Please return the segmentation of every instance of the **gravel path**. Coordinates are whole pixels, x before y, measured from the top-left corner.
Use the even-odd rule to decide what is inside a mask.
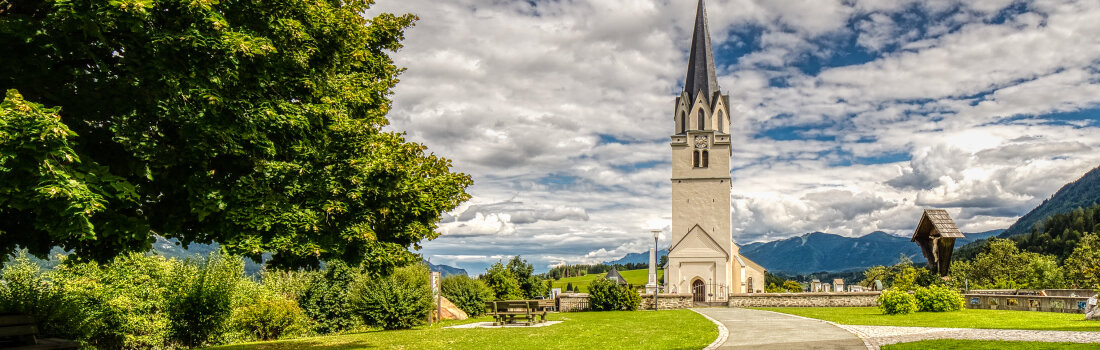
[[[1027,341],[1090,343],[1100,343],[1100,332],[1054,331],[1020,330],[987,329],[951,328],[876,326],[843,325],[836,325],[857,335],[876,349],[883,345],[924,340],[941,339],[986,340]]]

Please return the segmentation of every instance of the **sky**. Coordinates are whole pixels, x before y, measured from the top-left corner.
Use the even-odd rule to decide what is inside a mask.
[[[855,237],[877,231],[910,236],[924,208],[945,208],[965,233],[1006,228],[1064,185],[1100,164],[1100,1],[707,0],[707,15],[721,90],[731,99],[733,239],[738,244],[782,239],[817,231]],[[421,253],[433,263],[457,266],[477,275],[491,264],[520,254],[540,272],[559,264],[599,263],[653,247],[652,229],[664,230],[658,245],[667,249],[671,216],[670,145],[675,97],[682,91],[697,0],[379,0],[366,14],[415,13],[420,19],[405,33],[404,48],[391,54],[397,65],[407,68],[394,91],[389,130],[401,131],[433,153],[453,160],[453,170],[472,175],[471,200],[441,218],[438,238],[424,243]]]

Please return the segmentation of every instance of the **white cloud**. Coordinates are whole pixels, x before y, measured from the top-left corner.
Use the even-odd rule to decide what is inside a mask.
[[[1100,107],[1100,4],[1088,1],[1035,1],[1003,13],[1012,0],[968,1],[791,1],[713,0],[707,2],[712,41],[719,50],[719,82],[733,103],[733,225],[737,242],[777,239],[814,231],[860,236],[875,230],[908,234],[924,206],[946,206],[965,232],[1007,227],[1017,216],[1100,162],[1097,118],[1055,121],[1051,113],[1093,110]],[[414,12],[422,19],[406,33],[405,48],[392,56],[399,65],[407,67],[393,97],[392,126],[474,176],[473,200],[441,220],[441,238],[424,244],[424,254],[476,270],[509,255],[520,254],[540,268],[554,264],[609,260],[647,249],[650,228],[667,227],[670,217],[669,150],[672,103],[684,74],[696,0],[653,1],[589,0],[538,2],[382,0],[371,11]],[[774,140],[763,133],[777,127],[795,128],[793,140]],[[831,59],[861,50],[868,60],[831,65]],[[897,161],[865,161],[900,154]],[[821,69],[799,69],[813,62]]]

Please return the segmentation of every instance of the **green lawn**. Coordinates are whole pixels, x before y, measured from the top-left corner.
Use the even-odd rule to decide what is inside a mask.
[[[1100,345],[1096,344],[1066,343],[1042,342],[1002,341],[955,340],[928,340],[919,342],[902,343],[882,346],[882,350],[915,350],[940,349],[1003,350],[1021,349],[1024,350],[1043,350],[1068,349],[1072,350],[1083,349],[1099,349]]]
[[[376,348],[399,349],[592,349],[701,349],[717,338],[717,327],[703,316],[689,310],[658,311],[553,313],[548,316],[548,320],[562,320],[560,324],[534,328],[470,329],[445,329],[438,325],[407,330],[379,331],[342,335],[305,338],[283,341],[237,344],[211,348],[223,350],[273,350],[311,348],[322,349],[361,349]],[[468,322],[445,322],[450,325]],[[486,321],[486,317],[471,321]]]
[[[564,278],[554,281],[553,288],[560,288],[564,291],[568,283],[572,283],[575,288],[578,288],[579,292],[587,292],[587,286],[594,280],[605,275],[607,273],[599,273],[595,274],[590,274],[583,276]],[[648,283],[648,269],[638,269],[632,270],[618,271],[628,283],[641,287]],[[658,269],[657,274],[658,282],[663,278],[663,270]]]
[[[1100,331],[1100,322],[1084,320],[1084,314],[1075,314],[1044,312],[968,309],[952,312],[937,313],[933,312],[919,312],[907,315],[884,315],[875,307],[814,307],[802,308],[795,307],[791,308],[756,308],[830,321],[841,324],[922,327],[972,328],[995,329],[1054,330],[1077,331]]]

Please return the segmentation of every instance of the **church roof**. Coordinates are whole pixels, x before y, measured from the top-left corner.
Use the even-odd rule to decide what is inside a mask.
[[[614,268],[612,268],[605,276],[606,279],[611,280],[619,284],[625,284],[627,283],[621,274]]]
[[[716,71],[707,24],[704,0],[699,0],[691,46],[685,85],[685,90],[691,99],[695,99],[698,93],[702,93],[708,101],[711,101],[712,94],[719,91],[716,75]]]
[[[921,237],[927,237],[964,238],[964,236],[950,217],[946,210],[938,209],[925,209],[911,240],[914,241]]]

